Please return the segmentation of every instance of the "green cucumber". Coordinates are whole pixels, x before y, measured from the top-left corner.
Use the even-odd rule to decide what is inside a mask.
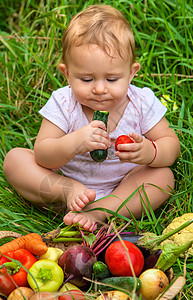
[[[139,278],[130,277],[124,276],[126,277],[110,277],[100,280],[101,284],[102,283],[107,285],[100,285],[99,283],[98,290],[104,291],[108,291],[112,290],[112,288],[116,290],[124,289],[128,291],[128,292],[132,292],[135,287],[135,289],[136,293],[140,288],[141,286],[141,282]],[[111,286],[106,286],[109,285]]]
[[[106,159],[108,154],[108,150],[106,148],[105,150],[101,149],[98,149],[91,151],[90,154],[93,160],[97,162],[102,162]],[[107,111],[101,111],[98,110],[94,111],[94,112],[92,121],[93,120],[99,120],[105,123],[106,127],[107,127],[108,118],[109,112]]]
[[[111,276],[111,274],[107,265],[104,263],[100,261],[98,261],[94,263],[93,267],[93,271],[95,275],[95,277],[99,280],[103,279],[107,277]]]

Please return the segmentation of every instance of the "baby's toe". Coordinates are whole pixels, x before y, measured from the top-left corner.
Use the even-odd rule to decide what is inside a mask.
[[[84,214],[80,213],[82,214],[77,214],[77,215],[73,220],[73,222],[78,223],[85,229],[83,230],[91,231],[93,230],[94,222],[94,221],[85,214]]]
[[[96,226],[95,222],[92,221],[94,220],[87,220],[87,221],[84,226],[84,229],[88,231],[92,231],[91,232],[97,229],[97,224]]]
[[[94,190],[90,189],[86,189],[84,192],[84,193],[86,196],[89,202],[87,203],[92,202],[95,200],[96,196],[96,192]]]
[[[63,220],[66,225],[72,225],[73,223],[73,219],[75,216],[75,214],[71,212],[69,212],[64,216]]]
[[[85,193],[82,193],[78,195],[74,201],[72,201],[70,208],[70,210],[75,211],[81,211],[89,201],[86,195],[83,194]]]

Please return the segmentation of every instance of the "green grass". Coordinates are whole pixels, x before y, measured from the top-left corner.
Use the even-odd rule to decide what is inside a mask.
[[[171,101],[167,101],[168,111],[166,117],[179,137],[181,145],[181,155],[172,167],[176,180],[175,191],[170,200],[159,209],[138,221],[138,228],[153,231],[160,234],[164,228],[176,217],[189,212],[193,212],[193,97],[192,89],[193,85],[193,0],[162,0],[158,1],[150,0],[86,1],[82,2],[77,0],[65,1],[6,0],[0,2],[0,25],[1,29],[0,40],[0,164],[0,230],[16,230],[20,232],[44,232],[57,227],[62,221],[62,216],[52,212],[43,211],[34,207],[19,196],[6,181],[3,174],[2,166],[4,158],[7,152],[14,147],[27,147],[32,149],[41,121],[38,111],[46,102],[52,91],[66,84],[57,67],[61,54],[61,39],[66,26],[73,15],[90,4],[103,3],[112,5],[123,12],[130,23],[135,36],[136,44],[137,58],[142,67],[138,75],[132,82],[140,87],[148,86],[155,92],[158,98],[168,95]],[[187,261],[187,283],[182,295],[182,299],[193,299],[192,284],[192,275],[193,260],[191,256]],[[184,259],[179,259],[174,267],[175,273],[183,272]],[[173,110],[176,103],[177,109]]]

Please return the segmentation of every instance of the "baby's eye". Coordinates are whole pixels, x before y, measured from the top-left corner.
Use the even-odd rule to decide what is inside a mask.
[[[107,81],[112,82],[114,82],[118,80],[118,78],[107,78]]]
[[[90,78],[81,78],[81,81],[86,82],[91,82],[93,80]]]

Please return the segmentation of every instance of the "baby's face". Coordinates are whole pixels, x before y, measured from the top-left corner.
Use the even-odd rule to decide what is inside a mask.
[[[70,54],[67,71],[67,75],[68,81],[71,86],[74,95],[78,102],[94,110],[116,110],[120,105],[126,101],[128,101],[127,94],[128,87],[131,80],[130,71],[130,63],[121,58],[118,54],[112,58],[108,55],[96,45],[91,45],[86,48],[82,46],[73,48]]]

